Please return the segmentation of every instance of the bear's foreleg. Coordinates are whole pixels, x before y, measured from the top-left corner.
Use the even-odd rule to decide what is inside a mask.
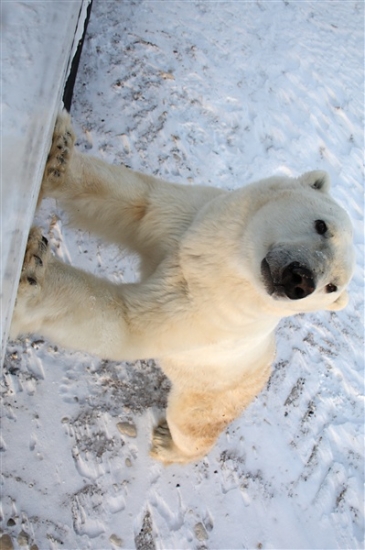
[[[56,122],[51,146],[44,172],[40,197],[54,197],[68,213],[70,220],[74,225],[95,233],[105,238],[111,242],[126,244],[138,252],[138,225],[144,217],[148,206],[148,196],[150,192],[149,178],[132,171],[123,166],[113,165],[102,160],[79,152],[74,146],[75,136],[69,114],[63,111],[58,117]]]
[[[48,245],[39,228],[31,228],[12,322],[11,337],[26,333],[38,333],[64,347],[88,352],[107,359],[122,360],[145,359],[183,350],[193,337],[186,330],[186,317],[189,317],[190,305],[183,286],[178,283],[183,277],[174,262],[168,265],[164,273],[162,269],[151,278],[142,283],[130,284],[116,284],[88,273],[59,261],[50,254]]]
[[[124,311],[123,299],[118,286],[61,262],[51,256],[46,238],[42,237],[41,230],[33,227],[30,232],[11,326],[11,337],[26,333],[38,333],[50,339],[55,343],[68,348],[86,351],[103,357],[118,358],[122,356],[125,348],[124,343],[128,338],[128,325]]]

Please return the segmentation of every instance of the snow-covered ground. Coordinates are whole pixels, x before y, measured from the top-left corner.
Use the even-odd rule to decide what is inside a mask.
[[[197,464],[165,468],[148,457],[152,426],[162,416],[169,384],[153,360],[128,364],[114,363],[77,352],[65,352],[38,336],[9,343],[2,379],[2,491],[1,528],[5,534],[2,548],[63,549],[260,549],[356,549],[364,546],[363,268],[363,1],[272,1],[266,2],[94,1],[75,91],[72,112],[81,150],[178,182],[210,184],[232,189],[271,174],[298,174],[317,167],[329,171],[333,181],[333,194],[352,215],[358,259],[357,270],[350,286],[351,304],[342,312],[301,315],[282,321],[277,332],[278,349],[269,386],[226,432],[209,456]],[[60,258],[118,282],[134,280],[136,262],[113,247],[108,248],[85,233],[68,228],[65,216],[51,200],[44,202],[36,217]]]

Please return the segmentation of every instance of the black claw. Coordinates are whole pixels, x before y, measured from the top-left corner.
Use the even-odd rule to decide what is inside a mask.
[[[42,236],[40,241],[39,242],[39,249],[41,253],[45,253],[47,249],[48,244],[48,240],[43,236]],[[40,263],[39,264],[39,265],[43,265],[42,259],[38,257],[40,256],[34,256],[37,258],[42,262]]]
[[[42,266],[43,266],[43,262],[41,258],[39,256],[35,255],[34,254],[35,261],[37,265]]]
[[[164,422],[160,424],[155,428],[155,433],[156,435],[167,436],[170,434],[170,431],[167,423],[165,422]]]

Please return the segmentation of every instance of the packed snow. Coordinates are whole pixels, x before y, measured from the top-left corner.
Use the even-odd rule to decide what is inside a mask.
[[[8,344],[2,379],[2,497],[1,512],[2,548],[42,550],[111,549],[356,549],[364,546],[363,257],[363,1],[241,1],[222,2],[148,1],[108,2],[94,0],[75,88],[72,115],[81,151],[174,181],[233,189],[263,177],[278,174],[298,175],[312,169],[325,169],[331,174],[334,197],[347,209],[353,221],[358,264],[350,288],[350,304],[344,311],[299,315],[282,321],[277,331],[277,354],[268,386],[237,421],[227,429],[206,459],[187,466],[163,466],[148,457],[152,428],[162,416],[170,384],[153,359],[132,364],[112,362],[81,353],[63,351],[37,334]],[[36,216],[59,258],[117,282],[132,281],[139,275],[136,259],[68,225],[66,216],[51,199],[43,202]]]

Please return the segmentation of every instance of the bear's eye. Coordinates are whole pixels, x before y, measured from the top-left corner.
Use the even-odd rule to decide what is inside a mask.
[[[337,289],[336,285],[329,283],[331,284],[326,285],[326,292],[328,293],[332,293],[337,291]]]
[[[327,232],[327,227],[326,223],[322,220],[317,220],[313,223],[315,224],[315,228],[318,234],[323,235]]]

